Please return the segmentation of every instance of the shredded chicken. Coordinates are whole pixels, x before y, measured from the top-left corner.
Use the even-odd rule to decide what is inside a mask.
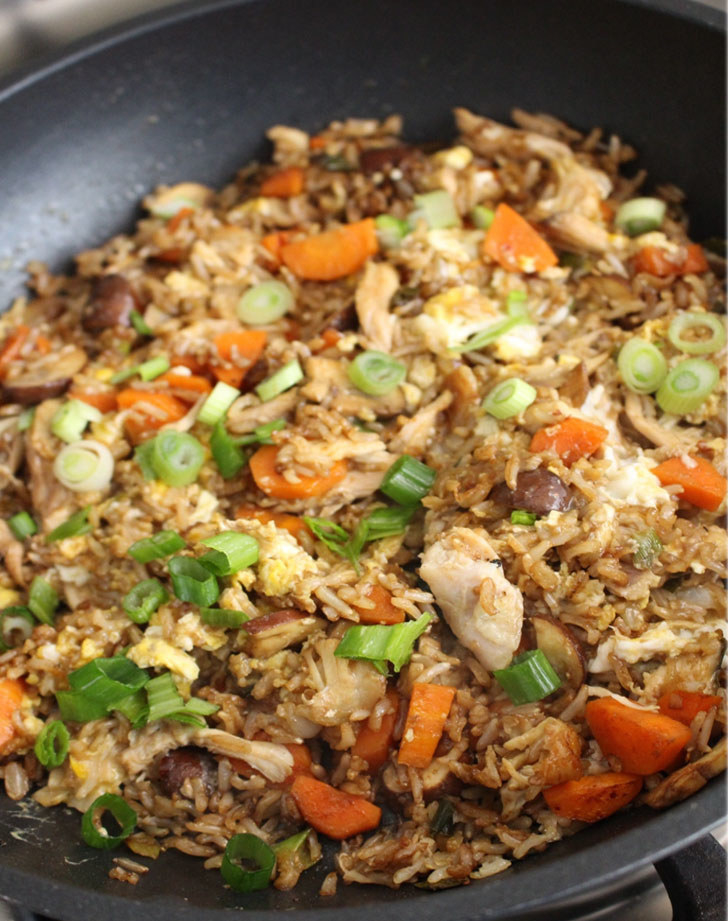
[[[449,407],[453,399],[453,394],[447,389],[428,405],[419,410],[416,414],[406,421],[391,443],[391,447],[397,452],[408,453],[414,455],[424,453],[430,439],[434,436],[437,418],[440,413]]]
[[[22,564],[24,552],[24,545],[14,537],[8,526],[4,520],[0,520],[0,554],[3,558],[8,572],[17,586],[24,587],[26,582]]]
[[[346,416],[355,416],[370,419],[397,415],[405,409],[405,401],[402,389],[398,386],[387,394],[379,397],[369,396],[357,390],[348,378],[345,365],[339,360],[318,356],[314,356],[307,359],[304,366],[307,382],[300,390],[300,396],[313,402],[320,403],[326,401],[328,405],[334,405],[340,413]]]
[[[29,475],[29,485],[33,507],[42,514],[44,529],[50,530],[69,516],[76,509],[76,497],[58,481],[53,471],[53,463],[58,450],[57,441],[51,434],[50,427],[51,419],[61,404],[61,400],[46,400],[37,405],[26,443],[26,459]]]
[[[362,339],[369,348],[387,353],[391,351],[396,318],[389,313],[390,302],[400,283],[396,270],[390,264],[369,262],[365,270],[364,275],[356,290],[355,299],[356,310],[363,335]]]
[[[230,408],[226,417],[226,426],[232,434],[246,434],[251,432],[258,426],[274,421],[287,415],[294,410],[299,400],[297,389],[285,392],[263,404],[254,394],[247,394],[237,399]]]
[[[279,783],[289,776],[293,767],[293,757],[284,745],[263,741],[249,741],[221,730],[213,729],[198,729],[192,737],[192,741],[206,748],[213,753],[243,760],[273,783]]]
[[[622,252],[628,244],[627,238],[621,235],[612,233],[589,218],[576,212],[559,212],[550,217],[546,223],[547,234],[551,240],[567,249],[573,249],[598,254],[602,254],[612,251]]]
[[[681,450],[691,442],[685,441],[677,434],[660,425],[655,417],[653,409],[651,417],[646,416],[647,407],[651,405],[651,401],[631,391],[626,394],[625,401],[625,412],[629,420],[636,430],[655,445],[677,451]]]

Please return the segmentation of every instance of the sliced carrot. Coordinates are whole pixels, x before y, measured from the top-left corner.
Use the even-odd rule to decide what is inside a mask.
[[[289,198],[300,194],[304,187],[304,171],[299,167],[293,166],[281,170],[266,178],[261,185],[260,194],[267,197]]]
[[[328,281],[344,277],[358,271],[366,263],[367,259],[378,251],[378,242],[373,218],[365,218],[364,220],[341,226],[335,229],[285,244],[281,249],[280,255],[283,263],[298,277],[309,280]]]
[[[629,773],[648,775],[661,771],[671,765],[691,739],[690,729],[682,723],[661,714],[628,706],[610,697],[589,701],[585,709],[586,721],[605,755],[613,755],[620,759],[623,770]]]
[[[338,330],[331,328],[327,328],[322,332],[321,338],[324,344],[324,348],[331,348],[337,345],[337,343],[342,339],[342,335]]]
[[[615,216],[616,212],[614,207],[606,201],[600,201],[599,207],[602,218],[607,224],[611,223]]]
[[[679,497],[696,506],[711,511],[716,511],[725,498],[728,482],[708,460],[698,456],[691,456],[688,463],[681,457],[674,457],[653,468],[651,472],[658,478],[663,485],[680,485],[683,491]]]
[[[169,248],[158,252],[150,258],[167,263],[176,264],[182,261],[186,255],[186,250],[182,248]]]
[[[177,356],[173,356],[170,360],[171,367],[174,368],[179,366],[184,367],[191,371],[191,374],[198,375],[205,371],[205,365],[201,364],[199,360],[194,355],[188,354]]]
[[[155,381],[163,382],[167,384],[170,389],[178,391],[175,395],[181,399],[190,402],[194,402],[202,395],[209,393],[212,389],[212,385],[208,379],[202,376],[177,374],[171,372],[167,372],[159,377]]]
[[[316,135],[309,138],[309,150],[319,151],[325,149],[327,142],[327,140],[324,136]]]
[[[35,346],[41,355],[45,355],[49,354],[52,348],[52,345],[50,341],[46,336],[39,334],[36,338]]]
[[[386,695],[391,707],[391,712],[384,714],[380,720],[379,728],[373,730],[366,721],[359,729],[356,740],[350,752],[367,762],[369,773],[375,773],[388,759],[398,713],[399,701],[399,696],[394,689],[389,689]]]
[[[415,683],[412,690],[406,722],[398,757],[398,763],[417,768],[426,768],[431,762],[440,739],[456,692],[455,687],[423,683]]]
[[[595,775],[588,775],[553,786],[543,791],[544,799],[553,813],[564,818],[586,822],[595,822],[606,818],[625,806],[637,796],[642,788],[643,778],[630,773],[607,772]]]
[[[296,499],[322,496],[327,493],[343,479],[347,471],[347,463],[343,460],[334,462],[327,474],[313,477],[299,477],[298,482],[290,482],[276,469],[276,461],[279,448],[275,445],[262,445],[250,458],[249,465],[256,485],[269,496],[280,499]]]
[[[188,411],[188,406],[182,401],[167,393],[137,390],[132,388],[126,388],[119,393],[117,398],[119,409],[128,409],[132,410],[124,421],[125,429],[134,443],[138,443],[164,425],[181,419]]]
[[[558,258],[546,241],[540,235],[522,216],[507,204],[502,203],[497,206],[494,218],[486,234],[483,244],[483,253],[497,262],[508,271],[529,273],[542,271],[558,264]]]
[[[170,233],[174,233],[179,227],[184,219],[195,214],[195,209],[193,208],[185,207],[180,209],[177,213],[170,218],[167,222],[166,228]]]
[[[666,252],[657,246],[646,246],[637,253],[634,259],[634,269],[636,273],[646,273],[661,277],[666,277],[672,275],[694,274],[707,271],[708,265],[703,249],[699,244],[691,243],[686,246],[686,255],[681,262],[674,262]]]
[[[662,714],[689,726],[698,713],[708,711],[713,708],[717,708],[721,705],[723,698],[717,695],[710,695],[694,692],[678,690],[663,694],[658,700],[659,709]]]
[[[213,339],[217,352],[223,360],[232,364],[232,366],[224,366],[211,363],[210,368],[217,379],[234,387],[239,388],[249,368],[260,358],[266,343],[267,336],[264,330],[237,330],[220,334]]]
[[[117,394],[115,390],[101,390],[97,391],[77,390],[71,389],[68,394],[69,398],[81,401],[97,409],[104,414],[117,410]]]
[[[569,466],[575,463],[578,459],[592,455],[601,445],[608,435],[608,430],[599,425],[574,417],[569,417],[563,421],[540,430],[532,437],[529,450],[534,453],[552,451],[559,455],[564,463]]]
[[[13,716],[20,706],[22,700],[24,689],[22,682],[13,679],[5,678],[0,680],[0,751],[15,736],[15,727],[13,721]]]
[[[395,624],[403,622],[405,618],[403,609],[397,607],[392,604],[391,595],[384,587],[377,583],[368,585],[364,595],[374,603],[374,608],[367,608],[354,605],[359,615],[359,622],[363,624]]]
[[[234,514],[236,519],[254,518],[264,524],[272,521],[279,527],[286,530],[300,543],[305,544],[311,537],[311,532],[303,519],[293,515],[261,509],[253,506],[241,505],[236,510]]]
[[[342,840],[375,828],[379,825],[381,818],[381,808],[362,797],[344,792],[312,777],[300,774],[296,777],[291,788],[291,793],[305,821],[318,831],[334,839]]]
[[[27,325],[21,324],[8,336],[4,344],[0,350],[0,380],[5,377],[9,369],[9,365],[20,357],[21,351],[24,345],[30,336],[31,330]]]
[[[290,231],[276,231],[264,236],[261,240],[261,244],[269,253],[276,263],[280,264],[281,260],[281,248],[288,243],[292,235]]]

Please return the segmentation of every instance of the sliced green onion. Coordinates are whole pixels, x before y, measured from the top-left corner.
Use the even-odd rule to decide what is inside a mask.
[[[38,527],[36,523],[27,511],[22,511],[8,519],[7,523],[14,537],[18,540],[23,540],[37,533]]]
[[[716,365],[703,359],[696,358],[685,360],[670,370],[656,393],[656,400],[663,412],[681,415],[697,410],[714,389],[719,379],[719,370]]]
[[[379,396],[387,394],[404,381],[407,373],[406,366],[385,353],[378,351],[370,350],[357,355],[347,368],[347,372],[350,380],[357,388],[368,395]]]
[[[351,171],[355,169],[354,165],[350,162],[341,154],[327,154],[322,157],[320,163],[321,166],[328,171]]]
[[[177,215],[180,211],[188,209],[195,211],[199,211],[202,205],[202,201],[182,194],[173,193],[169,194],[172,190],[170,189],[158,196],[152,207],[149,209],[151,214],[155,217],[168,220]]]
[[[17,422],[17,428],[18,432],[23,432],[27,430],[31,427],[35,413],[35,407],[30,407],[25,409],[19,414]]]
[[[64,447],[56,457],[53,466],[53,473],[61,484],[72,491],[81,492],[99,491],[107,488],[111,481],[114,468],[114,459],[108,447],[100,442],[92,440],[82,440]]]
[[[53,587],[42,577],[35,576],[30,586],[28,598],[28,607],[36,618],[41,622],[50,625],[54,624],[54,617],[59,601],[59,596]]]
[[[147,623],[154,612],[169,599],[168,593],[162,584],[157,579],[151,578],[139,582],[125,595],[122,601],[122,607],[132,621],[138,624]]]
[[[245,833],[235,835],[228,841],[220,868],[224,880],[236,892],[246,893],[263,889],[268,886],[275,866],[276,857],[274,852],[266,843],[256,836]],[[258,869],[247,869],[234,862],[240,860],[256,864]]]
[[[349,532],[331,520],[327,519],[304,516],[303,520],[315,536],[333,552],[349,560],[356,565],[356,556],[351,549]]]
[[[406,220],[402,220],[391,215],[383,214],[375,218],[376,235],[381,246],[385,249],[395,248],[399,246],[402,240],[410,232],[410,226]]]
[[[519,525],[532,526],[536,521],[538,516],[534,513],[523,510],[513,510],[511,513],[510,520],[512,524]]]
[[[493,671],[493,675],[515,705],[519,705],[540,700],[552,693],[561,686],[561,681],[541,649],[528,651],[514,658],[507,668]]]
[[[38,735],[34,747],[35,754],[39,762],[47,769],[58,768],[65,760],[69,751],[70,735],[64,723],[59,720],[53,720],[46,724]]]
[[[404,454],[395,461],[386,473],[379,489],[400,505],[409,506],[417,505],[422,498],[429,492],[437,476],[436,471],[409,455]]]
[[[198,421],[213,426],[223,419],[234,402],[242,394],[239,390],[219,380],[205,401],[197,416]]]
[[[460,218],[451,195],[446,190],[441,189],[414,196],[415,209],[408,217],[409,226],[415,226],[418,219],[424,219],[431,229],[443,229],[461,226]]]
[[[401,507],[379,508],[370,513],[364,520],[366,524],[366,541],[374,541],[404,533],[417,507],[413,506]]]
[[[192,697],[186,703],[184,709],[187,713],[207,716],[217,712],[220,708],[219,706],[203,699]]]
[[[525,316],[521,315],[509,316],[495,322],[474,335],[460,345],[452,347],[448,350],[455,352],[462,353],[481,349],[491,344],[516,327],[528,322]]]
[[[249,535],[231,531],[226,531],[201,541],[206,546],[210,547],[211,551],[199,558],[199,562],[217,576],[228,576],[248,567],[257,562],[259,554],[259,545],[257,540]]]
[[[199,616],[204,623],[214,627],[229,628],[237,629],[250,619],[244,612],[236,610],[204,607],[199,610]]]
[[[628,235],[633,237],[656,230],[660,227],[664,219],[666,208],[666,203],[660,199],[649,197],[642,197],[633,199],[624,203],[618,208],[614,221],[616,227]]]
[[[633,565],[638,569],[650,569],[661,553],[663,548],[662,542],[654,529],[651,528],[647,530],[634,535],[633,540],[634,544]]]
[[[184,548],[185,542],[181,536],[172,530],[163,530],[150,537],[141,539],[133,543],[128,550],[129,555],[138,562],[146,563],[156,559],[164,558]]]
[[[409,661],[416,641],[425,630],[432,619],[432,615],[425,613],[417,619],[394,625],[359,625],[348,628],[334,652],[335,656],[352,659],[370,661],[381,671],[386,672],[386,662],[391,662],[396,673]]]
[[[674,318],[669,327],[667,335],[670,342],[678,349],[688,354],[699,355],[717,351],[725,345],[726,339],[725,321],[713,313],[686,312],[681,314]],[[684,334],[688,331],[699,334],[700,338],[685,338]]]
[[[436,813],[432,820],[430,827],[432,835],[441,835],[439,834],[451,835],[453,830],[454,820],[454,808],[452,802],[446,798],[439,801]]]
[[[184,701],[177,688],[171,674],[167,672],[150,680],[146,686],[146,690],[149,709],[148,720],[150,722],[167,717],[184,708]]]
[[[80,400],[70,399],[59,408],[52,417],[50,427],[53,434],[60,439],[68,443],[76,442],[80,440],[88,422],[99,422],[102,418],[102,413],[96,408]]]
[[[642,394],[652,393],[657,390],[667,374],[667,362],[661,351],[653,344],[642,339],[636,338],[628,341],[621,349],[618,356],[617,363],[620,374],[626,386],[634,392]]]
[[[168,566],[175,594],[179,600],[191,602],[202,607],[211,607],[218,599],[220,591],[216,577],[204,566],[196,560],[189,557],[178,556],[170,559]]]
[[[82,818],[82,836],[86,844],[97,849],[113,849],[123,842],[133,831],[136,826],[137,814],[135,810],[124,801],[121,797],[114,794],[106,793],[98,797],[84,814]],[[110,835],[100,822],[101,816],[105,811],[109,811],[118,824],[120,829],[118,834]]]
[[[275,373],[265,380],[255,388],[257,394],[262,402],[267,402],[289,389],[301,381],[304,377],[303,371],[297,359],[294,359],[281,367]]]
[[[285,419],[280,418],[256,427],[252,433],[241,437],[237,439],[237,443],[241,445],[245,445],[257,443],[262,444],[272,444],[274,443],[270,436],[273,432],[284,429],[286,425]]]
[[[56,691],[56,698],[61,716],[63,720],[82,723],[104,718],[109,711],[106,705],[89,697],[83,693],[71,690],[72,691]]]
[[[260,283],[249,289],[245,293],[240,299],[237,306],[237,317],[243,323],[251,325],[264,325],[276,322],[291,310],[295,304],[295,298],[290,288],[282,282],[273,280]]]
[[[108,658],[97,658],[68,674],[68,681],[71,689],[84,695],[109,709],[120,701],[144,687],[149,679],[146,672],[124,656],[119,655]]]
[[[91,507],[89,504],[72,515],[64,522],[51,531],[45,538],[48,543],[73,537],[85,535],[92,530],[92,525],[88,522],[88,517],[91,511]]]
[[[134,365],[120,370],[113,374],[109,380],[110,383],[114,385],[121,383],[132,377],[138,373],[139,365]]]
[[[160,433],[154,438],[150,456],[151,463],[158,477],[167,485],[173,487],[182,487],[195,482],[204,462],[205,452],[201,443],[193,436],[187,433],[168,430]]]
[[[320,856],[314,857],[311,852],[311,848],[305,846],[308,841],[311,829],[308,828],[274,845],[273,849],[279,870],[279,874],[289,867],[296,872],[301,872],[311,867],[319,860]]]
[[[140,364],[137,369],[141,380],[147,382],[153,380],[170,369],[170,363],[167,357],[163,356],[157,356]]]
[[[493,210],[482,205],[475,205],[470,212],[470,217],[472,222],[476,228],[486,230],[489,228],[493,221],[496,213]]]
[[[488,393],[483,403],[483,409],[495,418],[503,420],[518,415],[535,401],[537,394],[536,388],[519,378],[512,378],[500,383]]]
[[[238,442],[229,435],[222,421],[219,421],[213,428],[210,438],[210,446],[214,460],[222,477],[226,479],[230,479],[237,475],[246,463],[247,459]]]
[[[129,315],[129,318],[132,326],[139,335],[152,337],[154,335],[153,331],[146,322],[141,314],[137,310],[132,310]]]
[[[35,621],[29,609],[24,606],[10,606],[0,612],[0,651],[4,652],[10,649],[15,648],[25,641],[31,634],[35,625]]]
[[[134,458],[139,466],[145,480],[152,480],[157,478],[157,474],[152,461],[152,454],[154,447],[154,439],[152,438],[137,446],[134,453]]]
[[[144,688],[130,695],[117,703],[113,709],[126,717],[132,725],[132,728],[137,729],[145,725],[148,721],[148,715],[149,709],[147,701],[147,695]]]
[[[521,319],[531,324],[531,319],[528,304],[527,295],[525,291],[516,290],[508,293],[506,305],[506,310],[508,317]]]

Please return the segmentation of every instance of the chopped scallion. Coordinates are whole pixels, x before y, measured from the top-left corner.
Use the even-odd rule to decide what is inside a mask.
[[[633,563],[635,568],[644,570],[652,567],[662,551],[663,547],[662,542],[654,529],[651,528],[647,530],[634,535],[633,540],[634,544]]]
[[[151,337],[154,335],[153,331],[146,322],[141,314],[137,310],[132,310],[129,315],[129,318],[132,326],[139,335]]]
[[[473,224],[477,229],[487,230],[493,222],[496,213],[493,210],[482,205],[475,205],[470,212],[470,217]]]
[[[366,526],[366,541],[369,542],[404,533],[416,509],[414,505],[401,507],[377,508],[364,519]]]
[[[160,355],[146,361],[138,366],[138,372],[141,380],[147,382],[155,379],[170,369],[170,363],[167,357]]]
[[[29,609],[24,606],[10,606],[0,611],[0,651],[4,652],[10,649],[15,648],[25,641],[31,634],[35,625],[35,621]]]
[[[216,577],[204,566],[196,560],[189,557],[176,556],[170,559],[168,566],[175,594],[179,600],[190,602],[202,607],[210,607],[215,604],[220,594],[220,589]]]
[[[688,354],[697,355],[706,354],[720,350],[726,344],[726,335],[725,320],[713,313],[701,312],[685,312],[675,317],[670,324],[667,335],[670,342],[678,349]],[[691,334],[687,338],[686,333]]]
[[[64,446],[54,460],[53,469],[54,475],[63,486],[75,492],[92,492],[104,490],[109,486],[113,475],[114,465],[113,455],[107,446],[95,440],[85,440]]]
[[[237,440],[232,438],[227,431],[223,422],[219,421],[213,428],[210,438],[210,448],[215,462],[221,475],[225,479],[230,479],[237,475],[245,465],[247,459]]]
[[[415,209],[408,217],[408,224],[414,228],[418,219],[424,219],[430,229],[445,229],[460,226],[460,219],[453,199],[449,192],[443,189],[439,189],[431,192],[420,194],[414,196]]]
[[[534,513],[523,510],[512,510],[510,518],[511,523],[517,525],[532,526],[536,521],[538,516]]]
[[[70,399],[57,410],[51,420],[51,432],[60,439],[70,444],[79,441],[89,422],[99,422],[102,418],[102,413],[96,408],[80,400]]]
[[[238,302],[237,309],[237,316],[241,322],[250,325],[265,325],[278,321],[295,306],[295,298],[290,288],[282,282],[273,280],[263,282],[248,289]]]
[[[43,727],[36,740],[34,747],[35,754],[39,762],[48,770],[61,766],[65,760],[69,751],[70,735],[64,723],[59,720],[52,720]]]
[[[653,344],[641,338],[635,338],[628,341],[621,349],[617,359],[617,363],[620,374],[626,386],[635,393],[644,394],[652,393],[657,390],[667,374],[667,362],[661,351]]]
[[[303,371],[297,359],[294,359],[283,366],[274,373],[255,388],[257,394],[262,402],[267,402],[289,389],[301,381],[304,377]]]
[[[237,629],[250,619],[244,612],[236,610],[204,607],[199,610],[199,616],[203,622],[213,627],[230,628]]]
[[[131,545],[128,550],[129,555],[138,562],[146,563],[156,559],[164,558],[184,548],[185,542],[179,534],[171,530],[162,530],[151,537],[138,540]]]
[[[82,835],[86,844],[97,849],[113,849],[122,843],[133,831],[136,826],[137,812],[116,794],[106,793],[98,797],[83,815],[82,820]],[[119,826],[119,833],[111,836],[101,823],[101,816],[105,811],[109,811]]]
[[[493,675],[515,705],[519,705],[540,700],[552,693],[561,686],[561,681],[541,649],[535,649],[526,652],[514,658],[507,668],[493,671]]]
[[[719,369],[714,363],[698,358],[683,361],[670,370],[656,393],[656,401],[664,412],[680,415],[692,412],[698,409],[715,388],[719,380]]]
[[[89,504],[72,515],[64,522],[48,533],[45,539],[48,543],[73,537],[85,535],[92,530],[92,526],[88,520],[88,517],[91,511],[91,507]]]
[[[140,624],[147,623],[154,612],[169,599],[168,593],[162,584],[157,579],[151,578],[139,582],[125,595],[122,601],[122,606],[129,617],[134,623]]]
[[[36,523],[27,511],[22,511],[8,519],[7,523],[14,537],[18,540],[23,540],[37,533],[38,528]]]
[[[529,321],[522,315],[508,316],[496,321],[477,333],[460,345],[449,348],[450,351],[462,353],[481,349],[491,344],[516,327]]]
[[[184,708],[184,701],[177,689],[171,674],[167,672],[150,680],[146,686],[146,690],[149,710],[148,715],[148,721],[152,722],[158,719],[163,719]]]
[[[437,476],[436,471],[409,455],[404,454],[393,463],[386,473],[379,489],[400,505],[407,506],[417,505],[422,498],[429,492]]]
[[[431,823],[430,828],[432,835],[451,835],[453,830],[454,810],[452,802],[446,798],[439,801],[435,815]]]
[[[424,613],[417,619],[394,625],[358,625],[348,628],[344,634],[334,653],[338,657],[371,661],[379,670],[386,674],[386,663],[390,661],[397,673],[409,660],[416,641],[425,630],[432,619],[430,613]]]
[[[666,203],[660,199],[649,197],[640,197],[625,202],[618,208],[614,221],[616,227],[628,235],[633,237],[656,230],[660,227],[664,219],[666,208]]]
[[[537,394],[536,388],[519,378],[511,378],[498,384],[488,394],[483,403],[483,409],[496,418],[502,420],[518,415],[535,401]]]
[[[198,414],[198,421],[212,426],[224,419],[231,406],[240,395],[241,391],[219,380],[203,404]]]
[[[23,432],[27,430],[31,427],[35,413],[35,407],[29,407],[23,410],[22,410],[18,417],[17,426],[18,432]]]
[[[245,833],[233,835],[227,843],[220,869],[224,880],[234,891],[244,893],[265,889],[269,884],[276,861],[275,853],[267,844],[255,835]],[[246,866],[241,866],[237,861],[244,861]],[[248,869],[252,864],[256,865],[254,869]]]
[[[407,221],[387,214],[382,214],[375,218],[376,235],[381,246],[385,249],[389,249],[398,247],[403,239],[410,231],[410,227]]]
[[[53,587],[42,577],[35,576],[30,586],[28,598],[28,606],[33,614],[39,621],[48,625],[53,625],[54,617],[59,601],[59,596]]]
[[[272,444],[274,443],[270,436],[273,432],[283,430],[286,424],[285,420],[281,418],[258,426],[254,429],[253,433],[239,437],[236,442],[241,445],[247,445],[256,443],[261,444]]]
[[[210,552],[199,558],[199,562],[217,576],[225,576],[233,574],[252,565],[258,560],[259,550],[259,545],[256,539],[248,535],[232,531],[226,531],[201,541],[202,544],[211,548]]]
[[[358,354],[346,369],[350,380],[360,391],[373,396],[381,396],[390,392],[405,379],[407,372],[406,366],[385,353],[372,350]]]
[[[149,458],[156,475],[167,485],[173,487],[182,487],[195,482],[204,462],[205,452],[201,443],[189,433],[169,430],[159,433],[153,440]]]

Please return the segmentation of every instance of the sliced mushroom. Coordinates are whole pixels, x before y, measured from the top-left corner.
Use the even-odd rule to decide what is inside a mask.
[[[160,761],[158,768],[158,775],[160,783],[166,795],[180,794],[186,781],[198,778],[208,794],[212,791],[216,783],[217,775],[215,760],[206,750],[191,746],[186,746],[168,751]]]
[[[645,803],[654,808],[664,808],[687,798],[699,790],[712,778],[726,770],[726,740],[724,736],[712,750],[696,761],[684,766],[671,774],[659,784],[647,793],[644,799]]]
[[[530,471],[524,471],[518,474],[515,489],[511,490],[504,482],[496,485],[489,495],[490,499],[509,508],[526,510],[541,516],[546,515],[552,510],[565,511],[571,507],[573,497],[570,489],[560,477],[545,468],[541,467]]]
[[[360,170],[365,173],[373,173],[400,165],[402,161],[412,156],[416,153],[412,147],[401,145],[382,148],[371,148],[362,152],[359,157]]]
[[[582,406],[590,390],[589,377],[584,361],[580,361],[574,368],[569,371],[559,389],[559,394],[561,398],[569,401],[574,407],[579,408]]]
[[[85,330],[92,333],[116,326],[130,326],[130,313],[139,306],[135,295],[128,281],[122,275],[110,274],[94,279],[88,304],[84,310],[82,320],[82,324]]]
[[[86,353],[79,347],[68,345],[55,354],[52,353],[26,363],[23,371],[3,381],[3,396],[6,401],[28,405],[35,404],[47,399],[59,396],[69,387],[73,376],[83,368],[87,361]]]
[[[438,799],[447,794],[457,794],[463,785],[458,778],[450,771],[450,762],[435,758],[422,773],[423,797],[426,802]]]
[[[578,689],[584,682],[586,678],[586,664],[584,655],[578,640],[569,628],[557,621],[545,616],[538,615],[531,618],[531,622],[535,635],[537,648],[542,651],[564,684],[574,689]]]
[[[319,618],[313,617],[295,609],[285,609],[262,615],[246,623],[244,628],[248,634],[247,648],[251,656],[260,658],[269,656],[283,649],[300,643],[313,632],[320,622]]]

